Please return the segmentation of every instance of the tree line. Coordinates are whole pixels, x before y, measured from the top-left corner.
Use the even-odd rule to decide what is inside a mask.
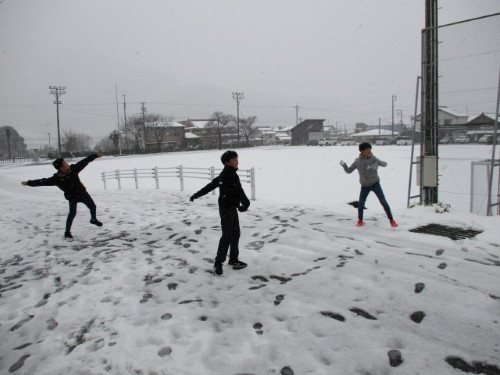
[[[173,117],[155,113],[131,116],[121,123],[119,130],[112,131],[108,136],[103,138],[96,143],[90,135],[70,130],[63,130],[61,134],[61,151],[64,157],[81,156],[93,150],[97,150],[107,153],[117,153],[121,151],[127,153],[137,153],[162,151],[168,133],[172,131]],[[234,140],[238,131],[238,119],[234,115],[217,111],[210,116],[205,126],[206,130],[216,138],[213,147],[221,149],[225,146],[224,141],[228,136]],[[33,150],[28,150],[24,139],[12,126],[2,126],[0,130],[0,157],[28,157],[33,155]],[[239,127],[240,145],[249,146],[257,130],[255,125],[257,121],[257,116],[239,118]],[[57,138],[51,145],[42,145],[38,150],[39,155],[46,155],[50,158],[58,156],[58,149]],[[145,130],[149,138],[153,140],[153,144],[146,144],[143,139]],[[178,149],[185,149],[187,145],[179,145]]]

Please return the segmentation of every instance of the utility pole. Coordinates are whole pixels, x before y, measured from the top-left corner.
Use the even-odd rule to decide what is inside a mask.
[[[49,145],[49,154],[51,151],[51,142],[50,133],[48,133]]]
[[[298,116],[299,112],[299,108],[300,108],[298,105],[298,104],[295,106],[294,107],[296,110],[296,124],[297,126],[299,122],[299,118]]]
[[[11,159],[11,150],[10,143],[11,129],[8,127],[5,128],[6,132],[6,135],[7,139],[8,149],[9,159]]]
[[[123,96],[124,100],[124,104],[123,102],[124,108],[124,120],[125,136],[125,140],[127,152],[128,152],[128,147],[129,149],[128,142],[128,128],[127,124],[126,107],[126,95],[124,94]]]
[[[143,121],[143,134],[144,150],[146,150],[146,129],[145,124],[146,120],[145,117],[146,111],[147,111],[145,106],[145,102],[142,102],[141,111],[142,111]]]
[[[237,145],[239,149],[240,144],[240,140],[239,121],[239,110],[240,100],[244,99],[244,93],[240,92],[233,92],[232,95],[233,99],[235,99],[237,104]]]
[[[117,90],[117,85],[115,82],[115,99],[116,103],[117,121],[118,143],[119,153],[121,156],[121,150],[120,133],[120,125],[119,108]]]
[[[65,94],[66,92],[66,88],[62,86],[49,86],[50,93],[54,95],[56,99],[53,103],[56,104],[57,118],[57,122],[58,144],[58,154],[60,158],[62,154],[61,151],[60,127],[59,110],[59,105],[63,103],[59,100],[60,96]]]
[[[422,182],[420,187],[421,195],[421,203],[428,205],[438,202],[438,105],[439,98],[438,81],[438,0],[425,0],[425,27],[422,31],[422,89],[421,93],[422,117],[421,135],[422,139],[421,144],[421,176],[426,177],[425,181]]]
[[[392,139],[394,139],[394,104],[397,98],[396,99],[396,95],[392,95]]]
[[[403,111],[401,110],[396,110],[395,112],[400,115],[400,132],[402,131],[403,127],[402,128],[403,120]]]

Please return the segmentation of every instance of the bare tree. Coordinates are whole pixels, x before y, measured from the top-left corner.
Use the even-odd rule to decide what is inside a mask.
[[[250,140],[255,134],[257,130],[257,128],[253,125],[257,122],[257,118],[256,116],[253,116],[241,119],[240,120],[240,131],[245,139],[246,141],[246,145],[249,146],[250,144]]]
[[[172,122],[173,118],[160,115],[161,114],[148,114],[146,117],[146,127],[148,136],[146,138],[147,140],[150,136],[157,145],[157,150],[161,152],[163,143],[166,141],[166,137]]]
[[[125,134],[134,136],[134,142],[136,151],[140,150],[140,135],[144,128],[145,124],[142,115],[137,115],[127,118],[127,123],[122,125],[121,129]]]
[[[62,146],[65,151],[70,153],[90,151],[92,143],[92,139],[89,135],[81,133],[77,133],[70,130],[64,131],[62,139]]]
[[[216,111],[212,115],[211,120],[205,126],[205,127],[213,130],[216,135],[217,139],[217,145],[218,149],[222,149],[222,138],[224,134],[229,134],[235,131],[234,130],[236,119],[234,115],[221,113],[223,112]]]

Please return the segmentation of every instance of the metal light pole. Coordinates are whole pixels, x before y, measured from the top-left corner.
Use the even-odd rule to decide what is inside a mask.
[[[240,144],[240,140],[239,121],[239,110],[240,100],[244,99],[244,93],[240,92],[233,92],[232,95],[233,99],[235,99],[237,104],[237,144],[238,148]]]
[[[50,92],[50,93],[54,95],[56,99],[53,103],[56,104],[57,116],[57,122],[58,144],[58,153],[60,158],[62,154],[61,151],[60,131],[59,110],[59,104],[63,103],[59,100],[59,96],[63,95],[66,93],[65,89],[67,88],[60,86],[49,86]]]

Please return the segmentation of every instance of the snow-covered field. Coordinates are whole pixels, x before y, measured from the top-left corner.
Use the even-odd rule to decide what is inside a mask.
[[[436,213],[433,207],[406,208],[410,158],[408,146],[375,147],[372,152],[390,165],[379,169],[381,182],[399,227],[391,228],[375,196],[368,196],[365,227],[355,227],[356,210],[345,203],[357,199],[359,188],[357,172],[347,176],[338,164],[341,158],[350,164],[357,155],[357,147],[274,147],[239,150],[241,169],[255,167],[257,180],[257,198],[246,213],[239,214],[242,231],[239,256],[250,266],[237,272],[225,265],[223,277],[215,277],[210,273],[220,234],[216,195],[208,195],[190,204],[188,197],[209,181],[185,180],[185,192],[180,192],[178,179],[162,180],[156,190],[153,181],[140,180],[138,191],[129,179],[119,191],[111,181],[105,191],[99,173],[119,169],[183,166],[190,167],[219,167],[220,151],[210,151],[96,159],[80,175],[97,204],[102,228],[91,227],[87,208],[81,205],[73,226],[74,241],[62,239],[68,204],[56,187],[33,188],[20,186],[23,180],[50,176],[55,171],[50,164],[0,167],[1,230],[0,281],[0,374],[165,374],[174,375],[407,374],[458,374],[466,372],[500,375],[500,238],[497,233],[500,218],[473,215],[452,205],[449,213]],[[408,231],[430,223],[483,231],[474,238],[458,240]]]

